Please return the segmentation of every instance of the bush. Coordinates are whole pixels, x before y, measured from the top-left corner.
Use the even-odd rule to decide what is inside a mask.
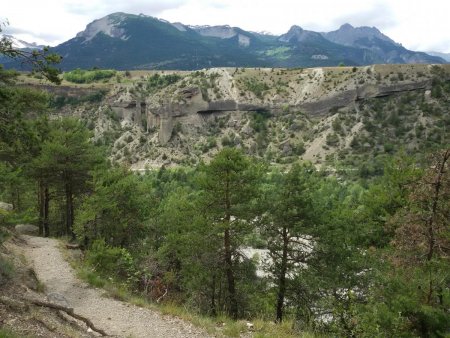
[[[254,131],[258,133],[265,132],[267,131],[267,121],[270,117],[271,116],[270,112],[264,111],[256,111],[258,112],[253,112],[251,116],[250,126]]]
[[[75,106],[84,103],[94,103],[101,102],[106,94],[106,91],[102,90],[98,90],[100,91],[95,91],[86,95],[81,96],[77,97],[69,96],[55,96],[51,97],[50,103],[50,107],[59,109],[66,105],[70,105]]]
[[[255,79],[249,78],[251,79],[245,79],[244,81],[244,85],[245,89],[254,93],[258,98],[262,98],[264,96],[264,92],[270,89],[268,85],[264,82],[259,81]]]
[[[385,143],[384,146],[384,151],[387,153],[393,153],[394,151],[394,145],[391,143]]]
[[[63,78],[69,82],[78,83],[88,83],[97,82],[101,80],[106,80],[116,75],[116,70],[88,70],[76,69],[69,72],[64,73]]]
[[[179,75],[175,74],[161,75],[157,73],[149,77],[147,84],[147,88],[150,92],[154,92],[158,90],[168,86],[179,81],[182,77]]]
[[[334,146],[338,144],[339,142],[339,138],[337,134],[335,133],[331,133],[327,135],[326,140],[326,144],[329,146]]]
[[[232,135],[226,135],[222,137],[221,142],[222,146],[225,147],[232,147],[236,145],[236,142],[235,135],[231,134]]]
[[[134,262],[132,256],[125,248],[113,247],[106,244],[104,240],[95,240],[87,253],[86,260],[88,264],[95,268],[95,270],[105,277],[117,277],[120,279],[127,279],[134,275]]]

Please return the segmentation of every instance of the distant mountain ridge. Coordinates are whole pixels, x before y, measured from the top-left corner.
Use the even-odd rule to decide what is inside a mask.
[[[214,67],[307,67],[347,65],[363,65],[387,63],[446,63],[444,59],[421,52],[410,51],[383,34],[375,27],[354,27],[346,23],[335,31],[323,33],[305,30],[295,25],[286,33],[279,36],[246,31],[240,28],[226,25],[216,26],[189,26],[178,22],[174,23],[141,14],[137,15],[122,13],[113,13],[88,24],[85,30],[79,33],[73,38],[53,48],[53,51],[63,56],[62,69],[67,70],[78,68],[153,69],[170,69],[189,70]]]
[[[448,62],[450,62],[450,53],[435,52],[431,51],[426,53],[433,56],[441,57],[439,58],[441,58],[447,61]]]
[[[13,35],[4,34],[0,34],[0,39],[6,38],[7,39],[11,41],[14,48],[23,49],[40,49],[44,48],[44,45],[38,45],[38,44],[34,42],[30,43],[20,39],[15,38]]]

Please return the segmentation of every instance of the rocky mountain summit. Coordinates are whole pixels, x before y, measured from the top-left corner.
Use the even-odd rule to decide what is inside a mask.
[[[338,30],[321,34],[327,39],[335,43],[361,49],[372,52],[374,57],[374,63],[425,63],[429,62],[430,55],[422,52],[413,52],[406,49],[401,44],[397,43],[387,36],[383,34],[375,27],[354,27],[349,24],[343,24]]]
[[[383,41],[387,43],[393,44],[401,46],[387,36],[383,34],[375,27],[369,27],[365,26],[361,27],[354,27],[348,23],[344,24],[337,30],[326,33],[321,33],[325,38],[333,42],[348,46],[364,46],[361,42],[366,39],[370,41],[374,41],[376,39]]]

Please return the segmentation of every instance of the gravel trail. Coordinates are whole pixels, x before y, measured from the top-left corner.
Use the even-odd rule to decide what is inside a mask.
[[[105,331],[108,335],[120,337],[154,337],[187,338],[208,337],[208,334],[195,327],[191,324],[180,319],[169,316],[165,316],[155,311],[138,307],[131,304],[105,297],[102,290],[93,288],[78,279],[69,264],[63,257],[58,246],[59,242],[53,239],[29,236],[23,236],[29,245],[24,247],[24,254],[28,261],[32,264],[38,278],[46,287],[46,293],[57,293],[63,295],[76,313],[90,319],[95,326]]]

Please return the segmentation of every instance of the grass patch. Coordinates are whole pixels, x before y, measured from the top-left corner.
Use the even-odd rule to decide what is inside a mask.
[[[11,279],[14,275],[14,265],[8,260],[0,256],[0,285]]]
[[[106,281],[88,267],[80,267],[77,269],[77,273],[78,277],[85,281],[92,286],[96,287],[101,288],[105,287],[106,283]]]
[[[0,328],[0,337],[3,338],[26,338],[31,336],[26,336],[22,334],[15,333],[15,332],[7,328]]]
[[[277,58],[277,59],[282,60],[288,59],[290,55],[289,51],[292,50],[288,47],[277,47],[279,48],[275,48],[267,50],[265,53],[266,56]]]

